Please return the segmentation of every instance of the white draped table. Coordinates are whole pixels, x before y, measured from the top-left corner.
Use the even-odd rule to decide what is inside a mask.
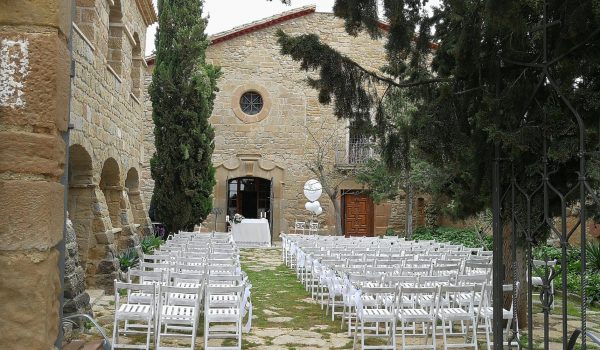
[[[244,219],[239,224],[232,224],[232,230],[231,230],[234,241],[241,247],[248,246],[246,247],[261,246],[271,246],[271,241],[269,223],[267,219]]]

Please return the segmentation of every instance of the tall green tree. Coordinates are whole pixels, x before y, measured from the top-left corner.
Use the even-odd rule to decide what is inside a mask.
[[[388,85],[387,91],[404,88],[417,106],[411,126],[415,146],[423,157],[448,177],[439,192],[453,200],[454,215],[461,217],[472,215],[491,205],[492,173],[495,146],[502,148],[501,187],[506,189],[514,181],[524,192],[531,193],[544,181],[549,181],[557,192],[565,193],[576,184],[580,176],[586,176],[592,188],[597,188],[600,181],[599,139],[600,91],[600,1],[593,0],[441,0],[439,6],[430,11],[425,0],[335,0],[334,13],[345,20],[347,33],[354,34],[365,29],[373,38],[385,37],[388,63],[380,72],[371,71],[320,41],[317,35],[290,36],[281,31],[277,32],[282,53],[291,56],[304,70],[318,70],[319,76],[307,82],[318,91],[321,103],[333,103],[338,117],[369,123],[371,111],[376,109],[375,130],[387,132],[386,122],[390,117],[382,107],[385,99],[394,98],[389,92],[379,97],[373,86]],[[561,198],[552,190],[545,196],[539,195],[532,198],[533,217],[544,223],[544,216],[560,214]],[[584,126],[586,154],[580,154],[579,129],[571,108],[577,112]],[[578,174],[580,157],[587,157],[587,174]],[[383,13],[390,30],[381,31],[378,13]],[[542,240],[550,231],[546,223],[546,229],[536,231],[536,240]],[[548,29],[543,31],[542,13],[547,13]],[[572,191],[565,201],[577,201],[577,191]],[[508,236],[522,234],[522,228],[517,232],[507,232]],[[554,79],[545,79],[543,72],[549,73]]]
[[[214,131],[208,120],[212,112],[217,82],[220,72],[219,68],[205,62],[205,51],[209,43],[205,31],[207,20],[202,18],[203,0],[158,0],[159,26],[156,36],[156,56],[152,82],[149,91],[153,107],[153,115],[156,152],[151,159],[151,173],[155,183],[153,198],[156,219],[164,223],[169,231],[190,230],[205,219],[212,209],[211,193],[215,184],[215,171],[211,161],[214,145]]]

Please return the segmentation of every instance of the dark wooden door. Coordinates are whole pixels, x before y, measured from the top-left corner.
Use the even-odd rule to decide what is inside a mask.
[[[373,204],[371,198],[364,194],[357,194],[349,193],[344,196],[344,232],[346,237],[357,236],[373,236]]]

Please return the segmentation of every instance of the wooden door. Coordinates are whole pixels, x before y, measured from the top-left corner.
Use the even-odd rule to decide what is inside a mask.
[[[371,198],[364,194],[354,193],[349,193],[344,196],[344,208],[343,212],[344,232],[346,237],[357,236],[373,236],[373,204]]]

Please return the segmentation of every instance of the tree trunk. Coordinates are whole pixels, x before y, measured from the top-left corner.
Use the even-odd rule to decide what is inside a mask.
[[[407,239],[411,237],[413,232],[413,196],[413,187],[409,184],[406,188],[406,195],[405,199],[406,203],[405,205],[406,209],[405,235]]]
[[[334,196],[330,196],[330,199],[332,202],[335,213],[335,219],[336,223],[335,225],[336,231],[336,235],[338,236],[342,236],[343,234],[342,228],[341,211],[341,207],[337,200],[337,196],[335,194]]]

